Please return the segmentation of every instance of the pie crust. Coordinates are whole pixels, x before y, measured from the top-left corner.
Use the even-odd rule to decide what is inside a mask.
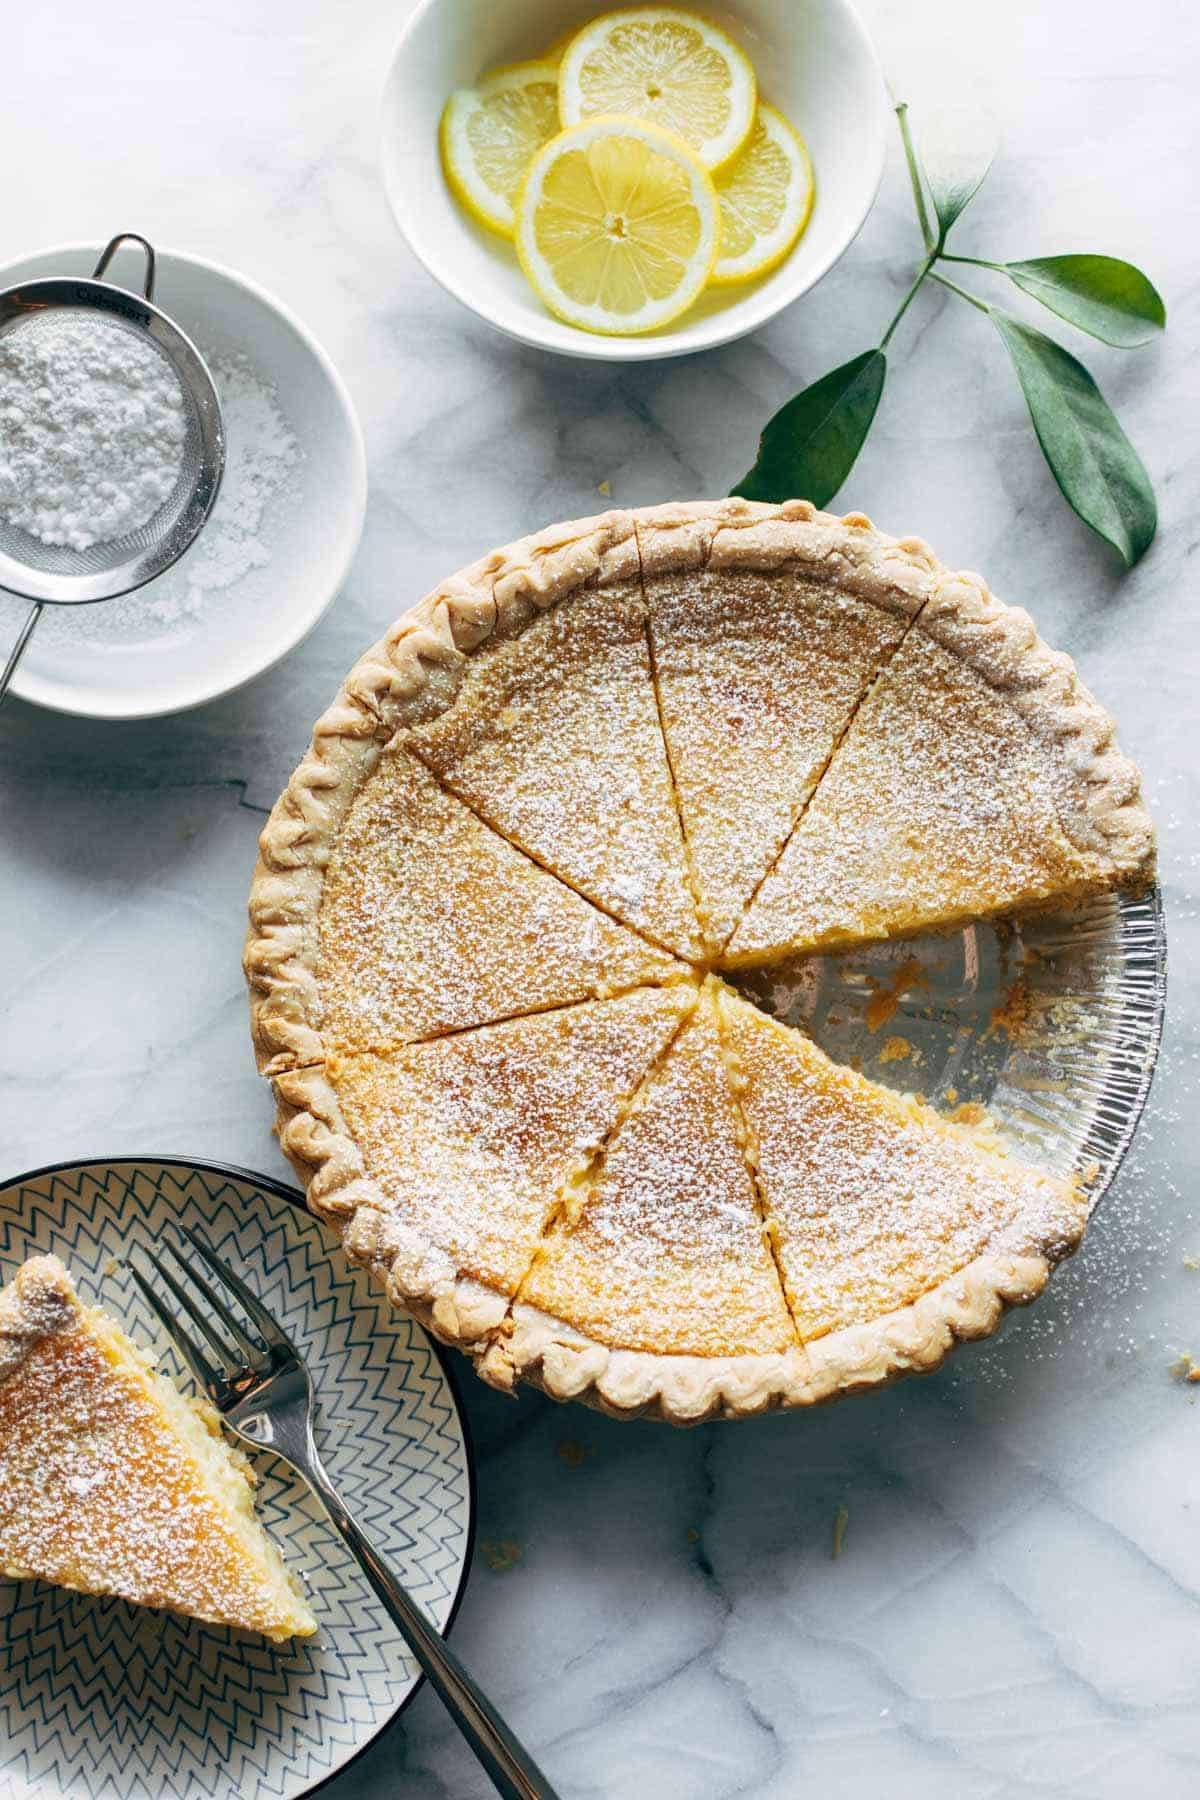
[[[838,520],[798,500],[775,508],[735,500],[678,504],[558,525],[481,559],[418,602],[351,670],[261,836],[245,958],[258,1067],[274,1080],[280,1140],[318,1212],[403,1304],[503,1388],[522,1378],[625,1417],[650,1411],[680,1422],[810,1403],[937,1364],[957,1340],[989,1334],[1006,1306],[1031,1300],[1081,1233],[1085,1206],[1079,1185],[1023,1170],[956,1127],[856,1077],[725,991],[714,970],[783,957],[804,944],[860,940],[1152,880],[1154,843],[1135,768],[1117,749],[1112,721],[1023,613],[996,600],[978,576],[947,571],[920,540],[888,538],[857,513]],[[849,847],[833,826],[876,805],[875,733],[905,730],[905,705],[932,667],[945,707],[1000,733],[1043,811],[1036,869],[1012,877],[1003,840],[974,857],[945,797],[905,830],[946,829],[944,905],[904,900],[917,886],[898,862],[888,911],[865,881],[872,827],[848,908],[796,907],[789,884],[822,899],[806,845],[819,837],[833,861]],[[838,1106],[872,1120],[896,1153],[967,1171],[955,1221],[909,1206],[909,1245],[888,1241],[859,1182],[840,1221],[814,1217],[773,1137],[752,1047],[762,1039]],[[573,1136],[495,1188],[503,1218],[486,1255],[447,1197],[443,1152],[460,1139],[465,1169],[519,1160],[520,1120],[538,1113],[494,1047],[581,1027],[636,995],[672,1025]],[[433,882],[419,832],[372,808],[383,788],[416,790],[415,767],[429,773],[422,804],[448,821]],[[604,940],[589,960],[573,952],[571,930],[522,933],[515,897],[537,886],[558,920],[590,908]],[[444,1065],[475,1108],[477,1143],[445,1092],[412,1072]],[[822,1244],[846,1259],[845,1296],[802,1272]],[[999,787],[969,817],[1017,834],[1031,810],[996,809]],[[424,891],[443,894],[442,933],[401,917]],[[458,842],[484,843],[508,884],[493,888]],[[912,766],[942,768],[919,719]],[[721,1191],[729,1208],[724,1236],[709,1229]],[[770,611],[756,667],[754,611]],[[465,1077],[477,1054],[494,1073]]]

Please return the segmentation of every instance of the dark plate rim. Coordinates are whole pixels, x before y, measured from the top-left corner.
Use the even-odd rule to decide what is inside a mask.
[[[311,1218],[304,1194],[296,1187],[240,1165],[179,1154],[142,1153],[129,1155],[79,1156],[41,1166],[0,1180],[0,1192],[48,1176],[105,1166],[151,1163],[232,1177],[261,1188],[286,1201]],[[478,1517],[478,1505],[475,1445],[459,1379],[445,1347],[425,1332],[449,1387],[463,1438],[468,1482],[468,1513],[465,1557],[443,1634],[448,1637],[455,1624],[466,1590],[474,1560]],[[420,1671],[413,1687],[397,1707],[338,1768],[297,1794],[297,1800],[305,1800],[326,1790],[400,1722],[405,1711],[425,1685],[427,1677]]]

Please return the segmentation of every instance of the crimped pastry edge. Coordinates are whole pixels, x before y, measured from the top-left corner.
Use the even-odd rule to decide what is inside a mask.
[[[527,1379],[559,1399],[577,1398],[622,1417],[649,1414],[680,1422],[807,1405],[938,1366],[956,1342],[991,1334],[1005,1310],[1036,1298],[1054,1265],[1079,1239],[1050,1246],[994,1247],[907,1307],[785,1352],[760,1357],[696,1358],[611,1350],[548,1316],[510,1299],[461,1273],[446,1254],[396,1221],[348,1131],[324,1069],[316,970],[316,931],[324,869],[354,797],[396,732],[437,714],[452,702],[466,656],[496,632],[515,633],[540,612],[582,587],[701,567],[771,570],[792,564],[906,616],[1007,694],[1035,733],[1059,747],[1084,790],[1079,813],[1065,824],[1087,848],[1103,849],[1127,884],[1151,879],[1154,829],[1141,802],[1137,769],[1117,748],[1113,720],[1080,682],[1070,658],[1043,645],[1028,615],[995,599],[979,576],[946,570],[922,541],[879,533],[862,513],[835,519],[801,500],[774,507],[730,499],[615,512],[555,526],[494,552],[451,577],[411,609],[357,662],[313,732],[312,743],[264,827],[252,888],[245,961],[259,1070],[274,1078],[279,1139],[317,1214],[336,1227],[351,1258],[371,1268],[390,1295],[442,1339],[472,1354],[483,1377],[503,1389]]]
[[[308,1190],[311,1210],[338,1230],[350,1259],[368,1268],[392,1301],[413,1313],[435,1336],[471,1355],[481,1376],[503,1392],[530,1381],[558,1400],[581,1400],[618,1417],[653,1416],[678,1424],[812,1405],[938,1367],[956,1343],[991,1335],[1006,1310],[1037,1298],[1055,1264],[1073,1251],[1084,1233],[1085,1206],[1073,1221],[1063,1215],[1055,1243],[1030,1244],[1024,1222],[1018,1221],[965,1267],[905,1306],[874,1320],[847,1326],[784,1352],[711,1358],[611,1349],[567,1323],[463,1274],[449,1256],[397,1220],[344,1125],[335,1090],[323,1068],[310,1067],[275,1078],[282,1148]]]
[[[243,963],[249,987],[252,1034],[259,1071],[268,1075],[321,1060],[325,1050],[321,1033],[322,1010],[316,977],[321,890],[332,848],[358,791],[396,732],[437,715],[453,701],[466,656],[498,631],[513,632],[570,592],[598,583],[637,580],[639,564],[630,514],[611,512],[593,518],[553,527],[494,552],[450,577],[403,615],[354,665],[331,705],[316,723],[309,749],[271,813],[259,839],[259,856],[252,881]]]
[[[50,1254],[28,1258],[0,1291],[0,1383],[16,1372],[34,1347],[46,1338],[76,1325],[80,1318],[79,1305],[69,1273],[59,1259]]]
[[[513,1310],[510,1335],[499,1335],[477,1363],[478,1372],[501,1391],[510,1391],[518,1381],[532,1382],[556,1400],[580,1400],[619,1418],[656,1417],[678,1425],[811,1406],[888,1384],[908,1373],[928,1373],[938,1368],[957,1343],[990,1336],[1007,1310],[1034,1300],[1044,1287],[1056,1260],[1038,1252],[1022,1253],[997,1248],[984,1253],[916,1301],[881,1318],[841,1329],[781,1354],[705,1358],[611,1349],[547,1314],[520,1303]]]
[[[810,1405],[888,1382],[905,1373],[936,1368],[956,1342],[990,1335],[1006,1308],[1029,1302],[1041,1292],[1053,1266],[1077,1247],[1087,1218],[1082,1196],[1077,1216],[1059,1215],[1054,1241],[1029,1242],[1027,1221],[1018,1219],[963,1269],[907,1305],[875,1320],[847,1326],[785,1352],[710,1358],[611,1349],[579,1329],[462,1273],[452,1257],[397,1219],[346,1126],[334,1086],[322,1064],[282,1073],[274,1078],[280,1145],[306,1188],[311,1209],[339,1232],[348,1256],[371,1271],[392,1302],[408,1309],[436,1336],[471,1355],[481,1376],[503,1392],[526,1380],[560,1400],[579,1399],[619,1417],[656,1416],[677,1424]]]
[[[278,1073],[273,1080],[280,1146],[306,1189],[310,1210],[338,1231],[350,1259],[371,1269],[394,1303],[405,1307],[440,1338],[470,1353],[482,1354],[506,1317],[511,1297],[461,1272],[452,1257],[396,1217],[382,1187],[366,1169],[363,1157],[344,1120],[336,1090],[323,1064]]]

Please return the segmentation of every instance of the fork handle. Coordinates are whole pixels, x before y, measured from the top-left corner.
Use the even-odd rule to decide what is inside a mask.
[[[412,1653],[458,1725],[462,1733],[504,1800],[557,1800],[555,1790],[410,1595],[384,1555],[368,1539],[353,1520],[327,1476],[319,1467],[311,1472],[313,1484],[331,1521],[360,1565],[371,1586],[398,1627]]]

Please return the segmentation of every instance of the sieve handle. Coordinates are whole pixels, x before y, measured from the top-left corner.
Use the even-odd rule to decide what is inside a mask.
[[[4,699],[15,671],[43,609],[43,602],[35,600],[10,653],[0,678],[0,703]]]
[[[101,254],[93,273],[92,280],[101,280],[113,257],[123,243],[139,244],[145,254],[146,264],[143,282],[143,296],[148,301],[152,301],[156,277],[156,258],[154,248],[147,239],[139,234],[125,232],[117,235],[111,239]]]

